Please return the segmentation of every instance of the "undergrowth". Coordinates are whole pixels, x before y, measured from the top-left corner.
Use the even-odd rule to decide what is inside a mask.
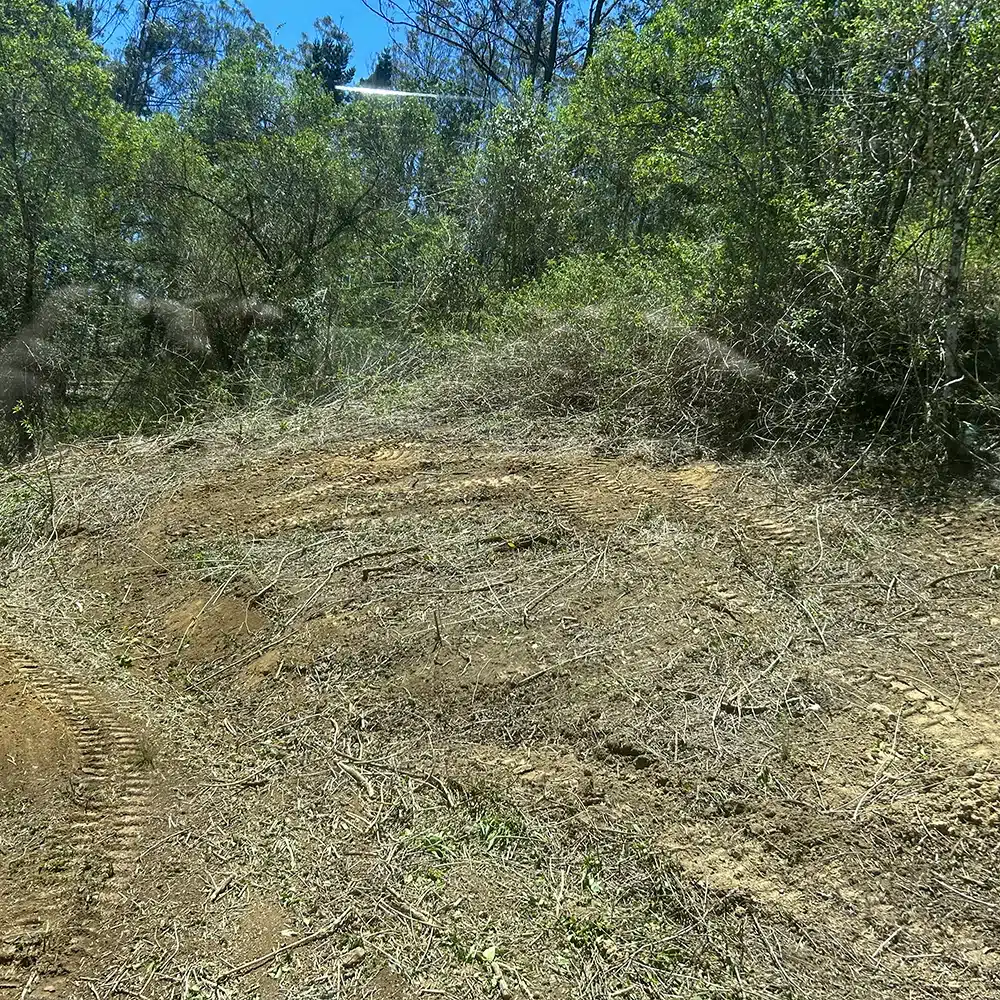
[[[66,397],[50,404],[47,423],[30,428],[42,444],[161,431],[179,423],[263,408],[290,411],[300,405],[379,396],[387,406],[406,405],[469,417],[516,413],[528,418],[584,417],[597,433],[612,437],[637,435],[675,441],[674,454],[734,455],[778,449],[808,455],[808,463],[929,483],[954,452],[934,415],[941,388],[933,383],[933,337],[903,285],[877,302],[843,304],[825,311],[788,307],[776,322],[742,321],[732,304],[714,301],[703,246],[655,243],[627,252],[570,256],[550,264],[541,276],[510,292],[492,291],[477,311],[475,321],[443,322],[433,328],[307,326],[287,338],[280,353],[251,340],[237,369],[225,373],[174,355],[129,359],[125,340],[114,353],[90,316],[87,329],[69,340],[77,345]],[[1000,403],[994,391],[990,331],[985,331],[968,363],[976,390],[966,394],[958,430],[970,465],[989,465],[1000,443]]]

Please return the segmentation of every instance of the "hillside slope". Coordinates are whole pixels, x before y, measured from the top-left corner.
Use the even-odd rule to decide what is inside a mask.
[[[0,634],[0,981],[12,997],[635,997],[995,997],[999,989],[1000,703],[1000,512],[995,498],[905,511],[819,485],[801,485],[765,464],[661,466],[640,448],[618,456],[556,430],[454,426],[315,411],[290,428],[278,418],[66,452],[8,482],[6,570]]]

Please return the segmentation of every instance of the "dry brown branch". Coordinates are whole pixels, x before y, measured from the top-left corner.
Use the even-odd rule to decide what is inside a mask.
[[[334,572],[350,566],[369,558],[383,557],[394,555],[410,554],[419,551],[421,547],[418,545],[411,545],[402,548],[370,551],[362,553],[331,566],[331,571]]]
[[[601,554],[597,554],[567,574],[523,607],[523,614],[526,615],[537,608],[540,604],[567,584],[596,562]]]
[[[217,982],[221,983],[240,977],[269,963],[281,956],[304,946],[324,939],[330,936],[346,924],[353,915],[351,911],[345,911],[331,923],[320,929],[294,941],[273,950],[226,972],[217,978]]]
[[[988,573],[991,579],[997,575],[998,571],[998,566],[994,564],[987,566],[982,566],[946,573],[934,578],[927,584],[928,589],[932,589],[938,585],[948,580],[979,573]]]

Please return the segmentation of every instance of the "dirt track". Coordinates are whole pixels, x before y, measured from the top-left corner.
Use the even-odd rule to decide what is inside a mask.
[[[379,438],[343,430],[257,449],[190,442],[79,456],[58,475],[57,538],[11,564],[0,639],[0,964],[0,997],[480,997],[1000,996],[1000,774],[999,521],[995,498],[908,513],[752,466],[661,468],[558,441],[533,450],[442,429]]]

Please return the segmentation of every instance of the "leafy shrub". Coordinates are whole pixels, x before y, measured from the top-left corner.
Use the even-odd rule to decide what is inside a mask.
[[[597,412],[606,429],[639,428],[648,432],[704,437],[719,445],[746,441],[754,433],[763,381],[759,369],[718,338],[699,332],[692,309],[682,310],[682,282],[672,277],[663,258],[637,252],[570,258],[550,267],[543,277],[495,304],[495,312],[485,320],[486,334],[478,344],[465,344],[441,388],[446,397],[459,408],[512,407],[533,414],[564,415],[576,412]]]

